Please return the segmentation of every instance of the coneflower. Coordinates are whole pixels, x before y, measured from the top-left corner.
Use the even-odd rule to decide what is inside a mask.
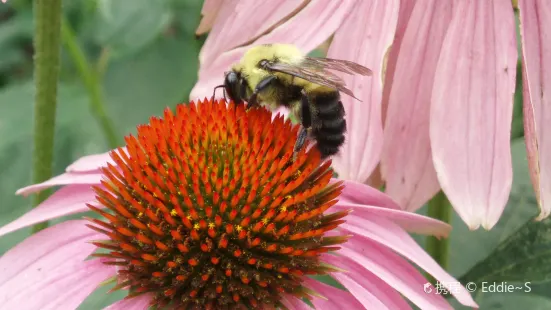
[[[65,222],[33,235],[0,258],[0,302],[5,309],[74,308],[101,282],[115,282],[112,290],[128,290],[127,298],[113,305],[109,309],[145,309],[150,306],[158,308],[196,309],[311,309],[304,299],[320,309],[358,309],[379,306],[395,309],[409,309],[401,293],[423,309],[451,308],[442,296],[423,292],[424,279],[412,265],[391,250],[416,255],[413,259],[441,281],[456,281],[435,264],[398,225],[416,230],[448,230],[446,226],[418,215],[400,211],[390,199],[364,185],[332,180],[331,161],[321,161],[317,147],[307,147],[296,154],[292,153],[299,127],[262,108],[246,111],[244,106],[206,100],[198,104],[178,105],[175,114],[167,108],[162,118],[151,117],[149,124],[138,127],[137,135],[126,137],[126,146],[110,152],[109,163],[100,155],[71,166],[68,173],[41,184],[22,189],[23,194],[60,184],[66,185],[42,205],[0,230],[0,235],[34,222],[89,208],[102,217]],[[341,290],[318,281],[320,275],[332,275],[350,291]],[[463,304],[476,306],[468,293],[462,289],[454,293]],[[399,236],[403,240],[388,245],[383,238]],[[356,203],[362,199],[384,207],[374,207]]]

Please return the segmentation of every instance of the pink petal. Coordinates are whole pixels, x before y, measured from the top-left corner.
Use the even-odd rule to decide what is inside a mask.
[[[381,217],[377,219],[369,218],[362,218],[352,215],[348,215],[346,223],[342,224],[340,227],[356,235],[356,241],[349,241],[344,245],[352,249],[358,249],[371,240],[398,253],[417,265],[430,274],[438,281],[442,283],[454,283],[459,282],[444,270],[417,244],[413,238],[398,226],[390,221]],[[461,303],[467,306],[478,307],[463,285],[456,290],[451,294]],[[372,251],[365,254],[371,257],[373,253],[380,251]],[[347,252],[344,256],[351,257]],[[394,286],[394,283],[388,283]],[[422,293],[422,286],[420,286],[421,291]]]
[[[405,32],[414,6],[416,2],[413,0],[401,0],[399,9],[398,18],[394,40],[387,58],[386,67],[383,73],[384,78],[382,100],[382,107],[381,111],[383,123],[383,127],[385,127],[385,122],[387,113],[388,103],[391,88],[394,78],[396,63],[398,57]]]
[[[357,1],[352,12],[335,34],[328,52],[328,57],[353,61],[369,68],[373,71],[373,76],[369,77],[354,75],[342,75],[347,85],[363,103],[343,94],[342,100],[346,110],[347,130],[347,139],[341,150],[341,154],[334,157],[333,163],[340,178],[365,182],[379,161],[382,143],[381,101],[382,97],[382,71],[384,59],[392,43],[397,23],[399,4],[399,0],[376,0],[372,1]]]
[[[198,36],[203,34],[209,31],[212,27],[218,15],[219,10],[223,3],[223,0],[205,0],[202,8],[201,13],[202,18],[196,30],[196,35]]]
[[[98,260],[84,261],[97,247],[87,242],[102,237],[97,233],[84,226],[85,221],[68,221],[44,230],[28,238],[0,257],[0,304],[6,309],[75,309],[97,286],[101,282],[115,274],[115,269],[105,265]]]
[[[383,177],[386,181],[385,192],[396,200],[403,209],[410,211],[415,211],[425,204],[428,200],[438,192],[440,188],[432,161],[429,132],[430,108],[430,102],[436,67],[442,43],[452,15],[452,1],[417,1],[409,20],[400,48],[401,52],[398,56],[395,69],[395,76],[390,90],[388,106],[388,113],[386,118],[381,166]]]
[[[33,193],[52,187],[62,185],[76,185],[81,184],[92,185],[99,184],[102,178],[102,174],[98,172],[93,173],[65,173],[52,178],[42,183],[31,185],[20,189],[15,193],[18,195],[22,195],[26,196]]]
[[[321,44],[335,32],[354,4],[353,1],[340,2],[336,1],[321,0],[308,2],[307,6],[287,21],[270,32],[256,40],[254,44],[229,50],[226,46],[225,52],[221,51],[214,53],[217,57],[207,61],[203,61],[201,67],[199,74],[199,80],[190,94],[190,98],[195,99],[202,99],[206,97],[210,98],[212,95],[213,88],[223,82],[224,72],[230,70],[232,64],[236,63],[248,49],[254,45],[273,43],[283,43],[294,44],[304,52],[308,52],[314,49]],[[232,37],[242,36],[243,28],[231,28],[231,32],[226,34]],[[222,98],[222,92],[218,92],[217,98]],[[287,1],[283,3],[299,3],[292,1]],[[213,35],[214,27],[209,37]],[[296,29],[301,29],[301,31],[296,31]],[[268,2],[274,4],[277,2]]]
[[[368,273],[372,273],[401,294],[410,300],[421,309],[453,309],[441,295],[424,293],[423,286],[427,281],[415,267],[399,256],[387,248],[365,238],[355,237],[349,240],[339,251],[339,256],[333,255],[326,255],[322,256],[323,260],[335,266],[343,269],[347,271],[344,277],[337,273],[332,274],[337,280],[345,279],[345,283],[351,281],[367,284],[369,279],[362,277]]]
[[[549,216],[551,210],[551,90],[551,2],[544,0],[519,0],[519,6],[523,49],[524,117],[525,139],[532,182],[534,186],[540,209],[540,213],[536,220],[541,220]]]
[[[31,266],[38,264],[46,265],[53,261],[52,267],[58,261],[65,261],[74,265],[79,265],[90,254],[95,250],[95,246],[86,242],[94,239],[100,237],[99,233],[92,230],[85,226],[86,221],[80,220],[70,220],[48,228],[38,233],[31,236],[5,253],[0,259],[0,284],[4,285],[11,280],[16,279],[16,275],[25,272],[38,272],[38,270],[32,270]],[[43,271],[51,270],[50,266]]]
[[[72,172],[76,173],[85,172],[98,172],[100,167],[106,167],[108,163],[115,165],[115,162],[111,159],[110,155],[110,151],[101,154],[97,154],[85,156],[80,158],[66,168],[66,172]],[[125,148],[122,149],[125,150]]]
[[[362,268],[361,273],[358,274],[361,282],[356,282],[344,273],[335,273],[332,277],[339,277],[339,281],[350,291],[348,292],[308,278],[304,282],[306,286],[314,290],[328,299],[323,299],[315,296],[312,301],[316,309],[391,309],[411,309],[405,300],[392,288],[369,272]]]
[[[217,57],[221,54],[243,44],[268,30],[282,20],[289,17],[297,9],[302,9],[302,1],[284,1],[286,2],[247,0],[240,0],[238,1],[227,1],[222,3],[218,13],[222,18],[216,20],[208,37],[203,46],[199,56],[201,66],[208,65]]]
[[[344,184],[345,186],[339,199],[342,202],[355,203],[367,205],[371,205],[381,207],[392,209],[400,210],[400,209],[396,202],[392,200],[389,196],[367,185],[353,181],[349,180],[344,180]],[[338,179],[333,179],[333,182],[343,181]]]
[[[509,1],[487,1],[470,0],[454,2],[454,13],[442,49],[436,71],[432,97],[430,137],[431,141],[433,160],[441,187],[462,219],[466,222],[470,229],[476,229],[481,225],[487,229],[492,228],[498,220],[508,199],[512,180],[512,167],[510,145],[510,136],[517,54],[514,14]]]
[[[133,298],[123,299],[103,309],[105,310],[148,310],[150,301],[152,300],[152,295],[144,294]]]
[[[370,218],[371,220],[375,220],[379,218],[385,218],[397,224],[404,229],[409,232],[427,235],[432,235],[438,237],[448,237],[449,234],[452,228],[449,224],[425,216],[410,212],[366,205],[343,202],[339,201],[337,204],[331,207],[330,211],[345,210],[353,209],[352,215],[361,218]]]
[[[2,302],[5,309],[50,309],[54,310],[63,309],[76,309],[98,286],[104,280],[114,275],[114,268],[106,266],[100,260],[89,260],[81,263],[78,269],[67,269],[54,275],[46,276],[40,276],[40,282],[34,280],[18,287],[20,291],[16,292],[10,291],[11,295],[5,297],[7,302]],[[1,293],[0,300],[2,300]]]
[[[12,222],[0,228],[0,236],[28,226],[55,218],[71,214],[88,211],[86,203],[91,203],[95,201],[95,194],[89,185],[70,185],[62,188],[55,193],[42,203]]]

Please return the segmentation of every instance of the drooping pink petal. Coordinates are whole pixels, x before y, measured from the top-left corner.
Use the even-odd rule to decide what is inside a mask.
[[[89,185],[68,185],[55,192],[55,193],[39,205],[12,222],[0,228],[0,236],[28,226],[55,218],[71,214],[88,211],[86,203],[91,203],[95,201],[95,194]]]
[[[79,173],[86,172],[90,173],[91,172],[98,172],[100,167],[106,167],[108,163],[115,165],[115,163],[110,156],[110,152],[105,152],[105,153],[89,155],[80,158],[66,168],[66,172]],[[126,148],[122,148],[122,150],[126,151]]]
[[[303,8],[303,1],[287,1],[281,2],[265,0],[239,0],[237,1],[228,1],[222,2],[218,13],[221,18],[216,19],[199,55],[200,65],[204,66],[210,63],[221,54],[243,44],[267,31],[283,19],[289,17],[289,15],[296,14],[295,10]],[[214,6],[215,2],[208,5]]]
[[[324,1],[311,1],[301,10],[295,15],[268,33],[262,36],[252,44],[224,52],[218,52],[215,59],[205,63],[201,67],[199,74],[199,79],[189,97],[193,99],[202,99],[206,97],[210,98],[213,92],[213,88],[223,82],[224,72],[230,70],[232,64],[236,63],[248,49],[254,45],[273,43],[283,43],[294,44],[304,52],[308,52],[314,49],[321,44],[334,33],[354,5],[354,1],[349,1],[343,2],[322,0]],[[231,28],[232,32],[231,36],[241,35],[240,33],[244,29],[236,28]],[[216,97],[221,98],[223,93],[219,91]],[[286,1],[285,3],[299,3],[299,1]],[[301,31],[296,31],[296,29],[301,29]]]
[[[385,127],[385,123],[390,92],[394,77],[396,64],[405,32],[414,6],[416,2],[413,0],[401,0],[399,9],[398,18],[394,39],[390,51],[387,56],[386,67],[385,71],[383,72],[384,76],[381,115],[382,113],[383,128]]]
[[[398,202],[403,209],[410,211],[414,211],[418,209],[437,193],[440,188],[432,161],[429,132],[430,110],[430,103],[435,72],[440,51],[452,14],[452,1],[429,0],[416,2],[403,38],[396,64],[394,78],[389,95],[388,112],[386,118],[381,166],[383,177],[386,181],[385,192]]]
[[[133,298],[126,298],[119,301],[103,309],[105,310],[148,310],[150,301],[152,300],[152,296],[148,294],[144,294]]]
[[[223,3],[223,0],[205,0],[201,12],[201,19],[200,23],[197,28],[195,34],[198,36],[203,34],[209,31],[212,27],[218,15],[219,10]]]
[[[415,0],[401,0],[399,8],[397,24],[393,42],[384,62],[383,70],[382,74],[383,78],[383,87],[381,109],[381,118],[384,129],[385,126],[385,121],[387,113],[389,95],[394,75],[397,57],[398,57],[405,30],[415,3]],[[382,176],[381,172],[380,161],[379,163],[365,183],[371,186],[378,188],[384,185],[385,181]]]
[[[334,157],[333,163],[340,178],[365,182],[379,161],[382,144],[381,104],[382,96],[382,71],[384,59],[393,40],[397,22],[399,7],[399,0],[369,0],[367,1],[357,1],[356,5],[341,27],[336,32],[328,52],[328,57],[353,61],[369,68],[373,71],[373,76],[343,75],[347,85],[362,102],[345,95],[342,99],[346,112],[347,128],[346,141],[341,150],[341,154]]]
[[[551,2],[544,0],[519,0],[520,26],[523,51],[523,56],[524,128],[530,174],[540,209],[540,213],[536,220],[541,220],[549,216],[551,212]]]
[[[103,175],[99,172],[92,172],[90,173],[65,173],[54,177],[42,183],[36,184],[31,185],[20,189],[15,193],[18,195],[24,195],[24,196],[52,187],[62,185],[89,185],[100,184]]]
[[[98,284],[115,274],[115,268],[104,265],[100,260],[84,261],[97,247],[87,242],[101,237],[98,233],[86,227],[84,221],[67,221],[44,230],[31,236],[4,254],[0,259],[0,304],[6,309],[74,309],[96,288]]]
[[[99,234],[85,226],[86,221],[80,220],[72,220],[50,227],[31,236],[5,253],[0,259],[0,285],[5,285],[10,281],[18,277],[15,276],[25,271],[29,272],[31,271],[35,272],[39,271],[30,267],[39,264],[49,267],[43,270],[45,272],[51,269],[50,262],[54,267],[59,262],[65,260],[69,263],[76,265],[80,264],[87,256],[93,252],[96,247],[86,242],[100,236]]]
[[[30,282],[23,287],[19,287],[20,291],[14,292],[7,298],[7,302],[3,302],[4,309],[42,309],[46,310],[71,309],[76,309],[98,286],[102,282],[115,274],[115,268],[105,265],[99,260],[83,261],[79,268],[74,270],[66,269],[53,276],[41,278],[41,281],[34,282]],[[29,291],[33,291],[32,296],[29,296]]]
[[[339,256],[335,255],[323,255],[322,259],[335,266],[349,271],[345,273],[346,277],[342,277],[347,283],[349,279],[358,283],[367,283],[368,279],[363,279],[363,275],[368,271],[378,277],[397,291],[410,300],[421,309],[453,309],[441,295],[424,293],[423,286],[427,281],[415,267],[398,255],[387,248],[376,243],[368,239],[359,237],[353,237],[338,251]],[[341,279],[339,272],[331,275],[340,281]]]
[[[417,244],[413,238],[398,226],[387,219],[381,217],[377,218],[360,218],[352,214],[346,217],[347,222],[339,226],[357,236],[342,246],[351,249],[361,249],[363,244],[367,244],[371,240],[398,253],[417,265],[430,274],[438,281],[442,283],[454,283],[459,282],[444,270]],[[477,307],[475,302],[462,285],[450,293],[461,303],[466,306]],[[377,252],[376,250],[365,254],[371,258],[372,252]],[[345,254],[340,252],[343,256],[352,257],[348,254]],[[421,285],[419,289],[423,292]]]
[[[362,183],[357,182],[350,180],[344,180],[344,183],[345,186],[339,198],[339,201],[343,202],[377,206],[391,209],[400,210],[400,208],[395,201],[385,194],[369,186]],[[342,181],[342,180],[334,179],[333,182]]]
[[[490,1],[466,0],[454,2],[454,12],[443,44],[434,79],[430,120],[430,137],[434,164],[441,187],[460,216],[471,229],[476,229],[481,225],[486,229],[492,228],[498,220],[508,199],[512,181],[512,167],[510,145],[510,134],[516,71],[517,51],[514,15],[509,1]]]
[[[339,201],[336,205],[332,206],[330,210],[338,210],[342,211],[351,209],[353,215],[362,218],[367,218],[376,219],[380,217],[388,219],[397,224],[408,232],[426,235],[432,235],[439,238],[442,237],[447,237],[452,228],[449,224],[443,222],[435,219],[418,214],[406,211],[389,209],[366,205],[343,202]]]
[[[310,288],[327,298],[323,299],[318,297],[314,297],[312,302],[317,309],[382,309],[394,309],[398,310],[403,309],[411,309],[407,303],[400,295],[397,291],[362,267],[357,278],[361,281],[357,282],[350,277],[348,273],[338,273],[340,283],[347,288],[348,292],[308,278],[303,282]]]

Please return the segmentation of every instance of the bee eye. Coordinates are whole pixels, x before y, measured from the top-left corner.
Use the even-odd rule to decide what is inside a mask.
[[[264,59],[260,61],[259,64],[260,67],[265,68],[268,66],[269,62],[268,60]]]

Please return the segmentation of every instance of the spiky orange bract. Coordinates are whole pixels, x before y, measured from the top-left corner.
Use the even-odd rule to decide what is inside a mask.
[[[220,102],[205,101],[199,104],[179,105],[175,115],[167,108],[163,118],[151,118],[149,125],[139,126],[137,136],[126,137],[127,150],[118,149],[110,154],[116,163],[103,169],[104,179],[102,186],[95,188],[99,205],[89,207],[104,216],[106,221],[92,220],[96,225],[89,225],[108,236],[110,240],[95,243],[98,247],[109,249],[109,253],[96,255],[109,258],[108,263],[120,266],[118,273],[119,283],[116,288],[129,288],[131,297],[147,292],[154,294],[152,304],[160,306],[170,305],[182,309],[268,308],[280,306],[281,293],[308,298],[310,291],[301,285],[303,275],[323,274],[334,270],[319,261],[319,254],[338,249],[334,246],[345,241],[345,237],[323,237],[324,233],[337,227],[347,213],[322,214],[336,202],[343,187],[339,184],[328,185],[332,174],[329,161],[322,163],[317,148],[304,149],[293,158],[293,150],[298,128],[279,116],[272,121],[270,112],[262,108],[245,111],[244,105],[237,106]],[[100,206],[108,208],[111,212],[103,211]]]

